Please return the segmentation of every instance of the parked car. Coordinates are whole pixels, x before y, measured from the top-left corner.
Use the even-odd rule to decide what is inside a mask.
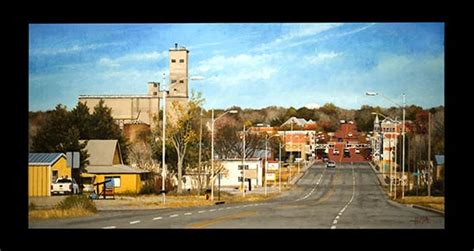
[[[355,149],[355,153],[358,154],[360,154],[360,149]]]
[[[78,194],[79,192],[79,187],[77,183],[74,179],[68,178],[58,178],[51,186],[51,194]]]
[[[326,164],[326,168],[336,168],[336,164],[335,161],[328,161]]]
[[[333,153],[334,155],[338,155],[339,154],[339,150],[338,149],[334,149]]]
[[[329,158],[325,157],[323,159],[324,164],[325,162],[326,164],[329,160]]]

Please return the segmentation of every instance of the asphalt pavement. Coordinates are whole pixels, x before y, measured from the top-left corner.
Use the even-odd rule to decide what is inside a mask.
[[[440,229],[444,228],[444,216],[440,214],[406,206],[390,201],[382,191],[374,171],[365,163],[341,163],[335,168],[328,169],[320,164],[312,165],[297,182],[294,188],[271,200],[260,202],[252,202],[233,204],[225,204],[201,207],[126,211],[104,211],[90,217],[70,219],[31,221],[29,228],[98,228],[109,229],[132,228],[177,228],[181,229],[204,228],[222,229],[229,228],[252,228],[259,229],[263,228],[308,229],[348,229],[371,228],[394,229],[433,228]]]

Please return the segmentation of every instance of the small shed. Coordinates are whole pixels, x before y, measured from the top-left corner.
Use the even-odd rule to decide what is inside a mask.
[[[59,177],[71,177],[71,169],[67,167],[66,156],[64,153],[29,153],[28,181],[28,197],[51,196],[51,184]]]

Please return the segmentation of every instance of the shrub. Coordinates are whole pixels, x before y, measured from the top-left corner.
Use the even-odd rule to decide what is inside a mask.
[[[79,209],[83,209],[92,212],[97,212],[97,209],[93,201],[90,200],[87,196],[83,195],[77,195],[72,196],[69,196],[63,200],[59,202],[56,206],[56,209],[60,209],[64,210],[76,208]]]

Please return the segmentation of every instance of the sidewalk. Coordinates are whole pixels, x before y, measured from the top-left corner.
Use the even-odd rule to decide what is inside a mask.
[[[389,184],[386,183],[381,172],[377,171],[375,167],[375,165],[374,165],[370,162],[368,162],[372,169],[376,175],[379,181],[380,185],[384,186],[388,186]]]

